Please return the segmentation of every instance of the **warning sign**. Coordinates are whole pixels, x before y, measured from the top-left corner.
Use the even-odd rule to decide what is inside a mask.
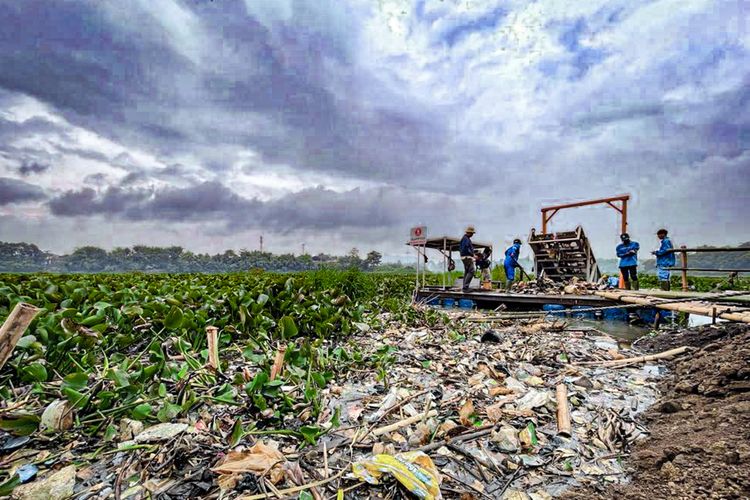
[[[426,245],[426,236],[427,230],[426,226],[420,226],[411,228],[410,233],[410,239],[409,244],[415,246],[422,245]]]

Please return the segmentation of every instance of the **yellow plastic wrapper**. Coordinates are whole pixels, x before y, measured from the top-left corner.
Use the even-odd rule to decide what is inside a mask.
[[[353,473],[358,479],[363,480],[370,484],[378,484],[383,474],[389,474],[393,476],[412,493],[420,499],[431,500],[437,500],[442,498],[440,490],[440,476],[431,458],[421,451],[414,451],[394,455],[380,454],[374,456],[370,459],[360,461],[352,464]]]

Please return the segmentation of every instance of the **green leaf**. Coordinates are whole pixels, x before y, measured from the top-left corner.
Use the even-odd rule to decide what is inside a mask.
[[[81,409],[85,407],[88,403],[89,397],[81,392],[70,387],[63,387],[61,391],[68,401],[75,407]]]
[[[164,321],[164,326],[168,329],[172,329],[172,330],[180,328],[182,325],[184,316],[182,310],[176,306],[172,306]]]
[[[157,413],[157,419],[161,422],[168,422],[172,420],[178,416],[182,410],[182,407],[178,405],[170,403],[165,403]]]
[[[129,377],[128,374],[118,369],[110,369],[107,374],[107,378],[115,382],[116,388],[121,388],[126,387],[130,385]]]
[[[29,348],[37,339],[34,335],[28,335],[21,337],[18,341],[15,348],[20,348],[25,349]]]
[[[311,377],[313,380],[320,388],[324,388],[326,384],[326,380],[322,374],[315,372],[311,372]]]
[[[301,426],[299,431],[305,440],[311,445],[315,445],[318,437],[322,434],[322,430],[320,428],[313,426]]]
[[[230,447],[237,446],[245,434],[243,429],[242,424],[241,418],[237,418],[234,423],[231,434],[230,434],[228,442]]]
[[[45,366],[40,363],[32,363],[22,368],[22,379],[27,380],[38,382],[44,382],[47,380],[48,374]]]
[[[103,441],[106,442],[113,441],[118,434],[118,431],[116,426],[110,424],[107,427],[104,434]]]
[[[18,415],[7,415],[0,419],[0,429],[11,433],[20,436],[30,435],[38,429],[40,419],[37,415],[23,414]]]
[[[243,356],[249,361],[255,364],[259,364],[266,360],[266,355],[262,353],[256,354],[253,349],[248,348],[243,351]]]
[[[306,490],[300,491],[298,499],[299,500],[313,500],[313,495]]]
[[[4,482],[0,484],[0,496],[9,496],[13,491],[15,487],[21,484],[21,480],[18,474],[14,474],[8,479]]]
[[[285,316],[280,319],[281,335],[283,339],[288,339],[293,337],[298,334],[298,330],[293,318],[289,316]]]
[[[127,316],[142,316],[144,312],[143,308],[138,305],[127,305],[129,306],[124,306],[122,309],[122,313],[126,315]]]
[[[259,372],[253,379],[246,387],[246,391],[249,395],[259,390],[267,383],[269,379],[269,375],[265,372]]]
[[[260,294],[256,302],[260,305],[262,306],[269,300],[269,296],[265,294]]]
[[[76,372],[68,375],[64,377],[63,382],[61,388],[68,388],[76,390],[82,389],[86,387],[88,383],[88,374],[80,372]]]
[[[132,410],[131,414],[133,419],[142,421],[146,419],[152,412],[152,406],[147,403],[143,403],[138,405]]]

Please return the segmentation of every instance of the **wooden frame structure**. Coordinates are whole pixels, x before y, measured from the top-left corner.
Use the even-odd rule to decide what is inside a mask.
[[[621,214],[621,233],[627,233],[627,208],[630,195],[621,195],[619,196],[577,202],[545,207],[541,208],[542,220],[542,233],[547,234],[547,227],[549,222],[559,210],[599,204],[607,204]],[[615,204],[619,201],[619,206]]]

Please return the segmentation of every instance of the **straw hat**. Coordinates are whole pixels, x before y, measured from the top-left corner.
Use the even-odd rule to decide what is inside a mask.
[[[472,234],[476,233],[475,229],[473,225],[469,225],[464,232]]]

